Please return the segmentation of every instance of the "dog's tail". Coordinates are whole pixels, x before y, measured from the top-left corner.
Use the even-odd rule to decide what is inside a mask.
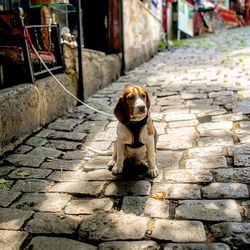
[[[92,152],[98,154],[96,155],[105,156],[111,156],[112,155],[112,151],[110,150],[102,151],[96,150],[92,148],[88,147],[86,147],[88,150]]]

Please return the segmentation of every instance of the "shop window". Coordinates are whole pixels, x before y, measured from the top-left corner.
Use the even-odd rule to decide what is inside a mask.
[[[60,39],[60,30],[67,26],[71,26],[72,30],[75,26],[76,21],[72,19],[72,15],[75,20],[75,9],[73,5],[64,1],[53,2],[48,0],[12,1],[8,1],[0,0],[0,89],[26,82],[33,82],[34,80],[48,75],[48,73],[35,54],[30,45],[29,41],[25,40],[18,10],[18,6],[24,8],[25,18],[24,22],[27,29],[27,35],[49,69],[54,72],[58,72],[63,70],[63,64]],[[69,23],[69,17],[71,17],[70,24]]]

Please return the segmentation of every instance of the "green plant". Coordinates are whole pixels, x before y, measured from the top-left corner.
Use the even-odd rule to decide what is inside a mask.
[[[164,42],[162,40],[159,44],[159,46],[158,51],[161,52],[165,50],[167,46],[168,45]]]

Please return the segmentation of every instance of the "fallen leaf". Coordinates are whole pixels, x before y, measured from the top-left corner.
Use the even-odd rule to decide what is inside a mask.
[[[158,192],[153,194],[149,197],[151,198],[160,200],[164,200],[166,197],[166,193],[164,192]]]

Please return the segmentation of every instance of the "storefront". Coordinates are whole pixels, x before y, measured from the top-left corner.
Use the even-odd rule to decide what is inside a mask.
[[[77,34],[76,25],[76,8],[73,1],[61,0],[52,1],[50,0],[32,0],[28,1],[20,0],[0,0],[0,77],[0,89],[12,86],[20,83],[29,82],[33,82],[37,79],[46,76],[47,72],[31,47],[33,45],[49,69],[54,72],[62,72],[64,69],[61,41],[64,32]]]

